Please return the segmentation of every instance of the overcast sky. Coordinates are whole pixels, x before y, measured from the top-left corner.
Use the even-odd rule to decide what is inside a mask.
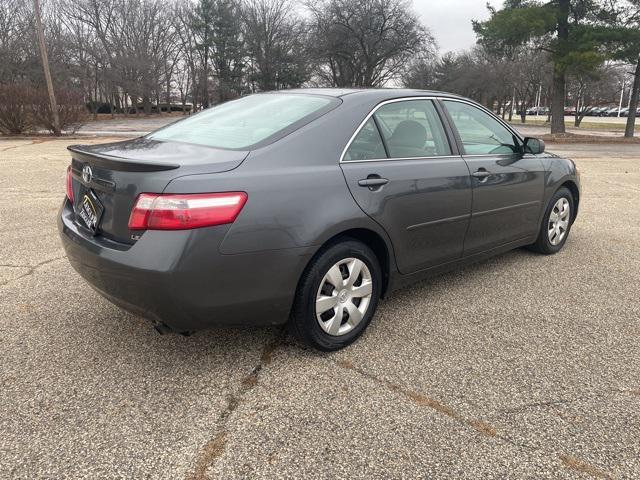
[[[482,20],[488,18],[488,13],[486,7],[487,0],[413,0],[414,9],[420,16],[424,24],[430,28],[438,43],[441,53],[466,49],[475,45],[475,36],[471,24],[472,19]],[[502,2],[498,0],[491,0],[490,3],[494,6],[499,6]]]

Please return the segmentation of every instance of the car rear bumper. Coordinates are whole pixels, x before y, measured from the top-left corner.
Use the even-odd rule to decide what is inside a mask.
[[[305,248],[266,251],[239,255],[223,255],[218,252],[229,226],[179,231],[148,231],[132,246],[111,242],[99,236],[94,237],[76,224],[70,204],[66,199],[58,215],[59,233],[68,258],[72,266],[92,287],[109,300],[127,310],[150,319],[157,325],[179,332],[194,331],[216,325],[270,325],[286,323],[290,312],[298,280],[312,254],[311,249]]]

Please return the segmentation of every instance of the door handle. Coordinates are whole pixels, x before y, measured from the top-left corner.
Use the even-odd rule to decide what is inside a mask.
[[[359,186],[373,188],[382,186],[388,183],[389,181],[388,179],[377,176],[370,175],[368,178],[359,180],[358,183]]]
[[[472,176],[476,178],[483,179],[488,177],[492,175],[492,173],[488,171],[483,168],[480,169],[472,174]]]

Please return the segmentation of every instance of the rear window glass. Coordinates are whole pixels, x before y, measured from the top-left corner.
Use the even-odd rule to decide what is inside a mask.
[[[245,149],[265,141],[270,137],[287,133],[331,109],[339,100],[321,96],[297,94],[259,94],[245,97],[216,106],[150,134],[147,138],[158,140],[177,141],[225,149]]]

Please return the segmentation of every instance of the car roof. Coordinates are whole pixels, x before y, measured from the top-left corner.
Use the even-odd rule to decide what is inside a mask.
[[[398,88],[341,88],[330,87],[326,88],[302,88],[285,90],[280,92],[322,95],[337,97],[342,97],[355,94],[359,97],[365,96],[374,99],[388,99],[417,96],[432,96],[458,98],[465,98],[458,95],[441,91]],[[278,91],[273,92],[278,94]]]

